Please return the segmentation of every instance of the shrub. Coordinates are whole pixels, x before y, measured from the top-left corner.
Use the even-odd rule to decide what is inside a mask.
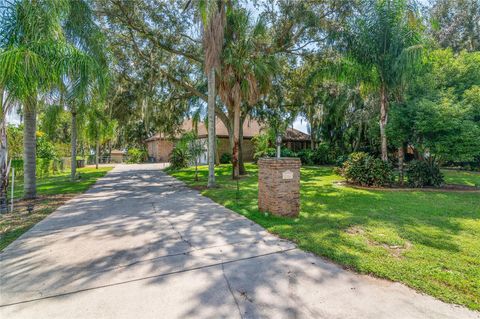
[[[297,154],[293,151],[287,148],[282,147],[281,150],[280,155],[281,153],[281,157],[297,157]],[[276,149],[274,148],[270,148],[267,154],[268,157],[276,157]]]
[[[145,150],[136,148],[130,148],[127,153],[128,157],[127,163],[141,163],[145,161],[147,157],[147,153]]]
[[[179,169],[188,167],[195,159],[201,153],[200,149],[202,146],[198,144],[197,135],[193,132],[189,132],[182,135],[180,139],[177,140],[170,156],[170,164],[172,169]]]
[[[328,144],[324,143],[320,143],[314,151],[313,158],[312,157],[314,164],[319,165],[321,165],[330,164],[331,162],[329,158],[330,150]]]
[[[175,170],[178,169],[186,168],[189,166],[190,158],[191,160],[190,155],[187,148],[179,147],[175,146],[170,156],[170,167]]]
[[[229,153],[223,153],[220,158],[220,163],[223,164],[228,164],[232,163],[232,155]]]
[[[50,160],[55,158],[56,156],[55,148],[53,144],[48,140],[46,135],[42,132],[37,132],[36,141],[36,156],[37,158],[48,159]]]
[[[331,151],[327,143],[320,143],[315,150],[309,149],[304,149],[299,152],[295,155],[301,158],[302,164],[307,165],[320,165],[331,164],[333,161],[329,158],[331,158]]]
[[[411,162],[408,166],[406,173],[407,181],[409,186],[414,187],[418,187],[433,186],[437,187],[442,185],[444,182],[444,177],[437,163],[433,161],[420,161],[416,160]]]
[[[265,133],[254,136],[252,139],[252,141],[254,149],[254,156],[253,156],[255,161],[262,157],[272,156],[270,155],[273,149],[273,151],[275,150],[271,146],[273,143],[271,136],[271,135]]]
[[[297,157],[297,154],[293,151],[287,148],[281,148],[281,157]]]
[[[23,156],[23,125],[16,126],[11,124],[7,125],[8,147],[9,158],[22,158]]]
[[[363,186],[383,186],[392,184],[395,177],[393,173],[393,170],[389,163],[384,162],[366,153],[360,152],[350,154],[349,159],[343,163],[342,174],[348,182]]]
[[[53,164],[54,160],[47,158],[37,158],[36,162],[37,164],[37,176],[49,176],[51,170],[53,174],[54,173],[54,169]]]
[[[335,162],[335,164],[336,166],[341,168],[343,166],[344,162],[346,162],[348,159],[348,155],[341,155],[339,156],[338,156]]]
[[[315,154],[313,150],[309,149],[303,149],[298,152],[297,155],[300,159],[303,165],[313,165],[317,163],[314,163],[314,156]]]

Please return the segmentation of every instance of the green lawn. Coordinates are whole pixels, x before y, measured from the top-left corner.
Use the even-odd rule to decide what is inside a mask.
[[[387,190],[365,190],[336,185],[332,182],[342,180],[328,167],[311,167],[301,168],[301,212],[299,218],[293,219],[270,216],[258,212],[257,201],[257,173],[255,165],[251,164],[246,166],[250,175],[239,181],[240,193],[236,192],[236,182],[230,179],[230,166],[222,165],[217,170],[219,189],[203,189],[202,193],[217,202],[255,221],[273,233],[296,242],[300,248],[313,252],[359,272],[402,282],[411,287],[439,298],[445,301],[464,305],[472,309],[480,310],[480,193],[454,192],[434,192]],[[207,167],[200,167],[200,182],[193,182],[193,168],[169,173],[193,186],[205,186],[207,178]],[[457,175],[448,171],[448,180],[461,180],[472,184],[478,176],[473,174],[471,181],[464,171]]]
[[[446,183],[455,184],[460,184],[464,185],[475,186],[479,185],[480,187],[480,172],[465,171],[449,170],[442,170],[443,175],[444,173]]]
[[[21,181],[16,181],[14,192],[15,201],[14,212],[6,214],[0,215],[0,251],[33,226],[47,216],[66,201],[77,194],[85,191],[101,177],[105,175],[113,167],[101,167],[97,170],[94,168],[82,168],[78,170],[80,178],[75,182],[70,182],[70,172],[67,172],[52,176],[39,178],[37,180],[37,189],[38,199],[34,200],[34,210],[30,215],[26,208],[28,204],[33,202],[21,200],[23,193],[23,185]]]
[[[77,169],[77,175],[80,178],[75,182],[70,182],[70,172],[69,170],[59,174],[46,177],[37,178],[37,194],[41,196],[42,195],[68,194],[85,192],[98,178],[103,176],[113,168],[111,167],[99,167],[99,169],[95,169],[94,167],[87,167],[83,168]],[[14,196],[15,198],[19,198],[23,197],[23,180],[15,181]]]

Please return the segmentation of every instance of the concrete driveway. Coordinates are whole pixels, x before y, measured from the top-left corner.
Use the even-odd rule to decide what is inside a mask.
[[[356,274],[296,248],[293,244],[270,235],[261,227],[202,196],[160,171],[160,164],[143,165],[119,165],[86,193],[70,201],[9,246],[0,256],[0,318],[267,318],[480,318],[479,313],[441,302],[431,297],[419,294],[403,285]]]

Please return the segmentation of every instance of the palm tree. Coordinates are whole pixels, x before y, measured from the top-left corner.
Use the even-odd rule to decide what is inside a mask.
[[[115,120],[111,120],[106,114],[105,109],[102,104],[97,102],[92,105],[87,111],[85,119],[86,123],[84,127],[86,137],[90,145],[94,145],[95,149],[95,165],[98,170],[100,149],[100,145],[105,143],[111,141],[115,135],[115,131],[117,126],[117,122]]]
[[[76,177],[76,169],[77,139],[78,130],[77,125],[77,116],[84,111],[88,104],[92,102],[94,94],[98,97],[105,96],[107,85],[105,74],[107,74],[107,62],[103,46],[104,38],[100,30],[93,21],[93,14],[91,9],[85,1],[81,0],[69,0],[69,13],[65,21],[64,30],[68,42],[72,47],[74,53],[70,58],[65,65],[63,87],[67,94],[68,100],[67,107],[70,111],[72,116],[71,131],[72,129],[71,144],[71,180],[74,181]]]
[[[263,94],[269,91],[272,76],[277,68],[276,57],[267,50],[267,29],[261,19],[255,25],[251,24],[250,16],[245,9],[238,8],[230,10],[227,15],[227,24],[225,36],[225,45],[222,55],[222,69],[219,87],[219,96],[226,106],[233,123],[232,159],[233,169],[232,174],[233,178],[238,178],[240,174],[239,155],[240,140],[242,111],[242,106],[246,107],[255,105]]]
[[[7,1],[7,5],[3,9],[2,23],[0,23],[0,47],[2,51],[0,55],[0,86],[6,88],[12,97],[21,102],[24,114],[24,198],[36,198],[36,113],[37,105],[42,93],[48,92],[58,79],[60,66],[58,62],[62,54],[63,39],[60,22],[62,14],[66,8],[66,1],[49,0],[33,1],[24,0],[16,2]]]
[[[388,117],[389,100],[394,93],[399,94],[405,83],[412,66],[418,61],[421,48],[420,23],[416,16],[415,8],[406,0],[370,0],[363,3],[358,12],[352,15],[347,27],[346,36],[347,49],[350,56],[363,67],[364,72],[372,76],[366,81],[377,90],[380,102],[380,128],[382,161],[388,161],[386,128]]]
[[[215,113],[216,87],[216,73],[220,71],[221,57],[224,39],[224,35],[226,20],[227,0],[197,0],[198,11],[199,11],[203,28],[202,37],[203,35],[204,59],[204,69],[207,76],[208,88],[208,100],[207,104],[208,124],[208,157],[209,171],[207,188],[215,187],[215,156],[216,152]],[[192,0],[187,3],[188,7]]]
[[[16,2],[7,2],[7,6],[3,10],[3,19],[0,29],[0,47],[3,51],[0,55],[0,85],[6,87],[10,94],[22,103],[24,116],[24,198],[36,198],[36,115],[38,102],[48,94],[48,100],[52,100],[57,93],[65,88],[65,79],[70,79],[71,96],[85,96],[85,89],[90,82],[91,74],[96,73],[95,61],[81,50],[88,42],[79,42],[67,41],[67,36],[71,37],[70,32],[75,30],[75,21],[78,25],[82,25],[78,16],[85,10],[77,10],[81,5],[82,1],[70,0],[39,0],[35,1],[24,0]],[[79,34],[89,34],[91,30],[83,29]]]

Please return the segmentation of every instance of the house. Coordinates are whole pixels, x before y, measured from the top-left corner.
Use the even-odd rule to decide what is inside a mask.
[[[149,158],[157,162],[167,162],[174,147],[174,139],[179,138],[182,133],[180,133],[173,139],[168,135],[162,133],[158,133],[153,136],[145,140]],[[242,147],[243,159],[247,162],[253,160],[254,150],[252,139],[255,136],[260,134],[262,130],[262,125],[255,120],[251,119],[247,119],[244,123],[243,128],[243,142]],[[309,147],[310,136],[293,128],[288,128],[283,139],[284,145],[294,151]],[[199,122],[196,127],[191,119],[184,121],[181,127],[180,132],[196,131],[199,139],[205,144],[205,153],[200,156],[200,163],[207,163],[207,144],[208,130],[204,123]],[[222,121],[216,120],[216,126],[217,148],[217,157],[225,153],[231,154],[228,131]]]
[[[124,157],[124,152],[120,150],[112,150],[110,153],[110,162],[113,163],[123,163]]]

